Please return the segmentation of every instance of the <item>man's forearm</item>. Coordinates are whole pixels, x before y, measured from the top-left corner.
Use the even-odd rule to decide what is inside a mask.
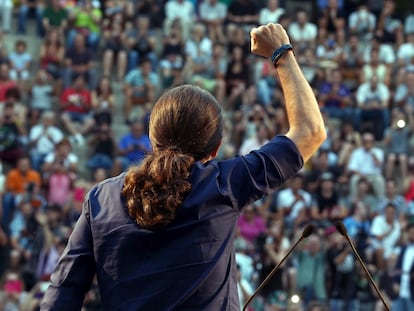
[[[290,128],[287,135],[293,138],[302,138],[294,141],[299,141],[304,145],[300,147],[305,151],[303,155],[305,160],[310,157],[313,152],[318,148],[325,138],[325,132],[324,123],[319,108],[318,104],[312,89],[301,71],[292,51],[288,51],[279,61],[276,68],[281,84],[285,98],[286,109]]]

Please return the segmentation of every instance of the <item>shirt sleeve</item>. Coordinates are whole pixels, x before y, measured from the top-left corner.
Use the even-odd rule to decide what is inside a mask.
[[[219,166],[218,187],[223,194],[229,197],[234,207],[241,208],[259,199],[265,194],[267,194],[276,189],[286,180],[298,172],[303,165],[303,160],[295,144],[287,136],[277,136],[259,149],[251,152],[245,156],[240,156],[228,161],[219,162]]]
[[[96,269],[93,251],[92,233],[88,219],[89,211],[89,196],[85,200],[83,210],[70,237],[67,245],[51,277],[50,285],[46,292],[41,305],[41,311],[52,310],[61,311],[80,310],[86,293],[90,288]]]

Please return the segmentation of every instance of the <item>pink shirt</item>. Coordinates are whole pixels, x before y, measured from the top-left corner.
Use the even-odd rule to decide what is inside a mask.
[[[247,221],[243,214],[239,217],[238,223],[238,227],[240,231],[241,236],[247,240],[251,242],[252,242],[262,233],[266,231],[266,226],[263,217],[256,215],[252,221]]]

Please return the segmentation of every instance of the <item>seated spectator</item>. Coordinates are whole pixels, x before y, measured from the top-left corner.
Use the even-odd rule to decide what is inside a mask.
[[[239,218],[237,227],[239,232],[240,236],[246,241],[253,247],[255,246],[256,240],[260,235],[265,233],[267,229],[264,217],[261,215],[255,206],[251,204],[245,207],[240,217]]]
[[[324,247],[323,238],[318,234],[312,234],[305,242],[295,255],[296,261],[295,265],[296,273],[296,286],[300,293],[303,304],[307,305],[312,301],[316,300],[323,301],[327,299],[326,286],[325,268]]]
[[[374,35],[376,24],[376,18],[374,14],[368,10],[369,8],[366,2],[362,1],[358,6],[356,10],[351,13],[348,18],[348,23],[349,31],[358,35],[359,38],[363,41],[371,39]]]
[[[36,170],[40,172],[41,168],[42,168],[45,157],[55,149],[55,144],[59,143],[64,137],[63,132],[55,125],[56,119],[56,115],[51,111],[44,111],[41,115],[41,122],[35,125],[30,129],[29,136],[29,141],[31,162],[31,166]]]
[[[74,78],[81,74],[88,83],[90,89],[93,89],[95,86],[95,74],[92,63],[94,54],[90,49],[86,47],[85,42],[83,35],[79,34],[75,36],[74,46],[66,51],[65,58],[65,68],[63,72],[64,87],[66,88],[70,86]]]
[[[173,28],[170,30],[170,34],[164,37],[163,43],[160,62],[160,72],[161,84],[163,89],[182,84],[184,80],[183,74],[183,70],[185,63],[185,44],[183,40],[182,35],[174,24],[172,24]]]
[[[278,210],[279,218],[284,220],[286,228],[290,232],[295,232],[296,230],[307,218],[308,213],[312,203],[312,199],[311,194],[304,190],[304,176],[298,174],[290,179],[286,188],[279,191],[277,201]]]
[[[410,66],[406,68],[404,74],[404,78],[401,82],[397,84],[395,89],[393,101],[394,107],[398,107],[405,111],[413,111],[414,107],[414,66]],[[408,105],[412,110],[407,110]]]
[[[356,34],[349,34],[348,39],[343,48],[341,54],[338,59],[338,64],[341,68],[342,73],[344,82],[348,87],[348,88],[352,90],[356,89],[359,84],[360,78],[360,72],[364,62],[363,57],[364,49],[359,38]]]
[[[68,23],[68,13],[67,9],[62,6],[62,2],[59,0],[52,0],[45,8],[43,12],[43,19],[42,23],[45,33],[49,33],[51,30],[56,31],[60,35],[65,34],[67,29]]]
[[[15,167],[10,170],[7,174],[6,179],[6,192],[3,197],[2,204],[3,211],[2,212],[2,223],[8,226],[8,225],[11,220],[16,204],[16,198],[22,198],[26,194],[34,193],[38,193],[41,186],[41,175],[35,170],[31,168],[30,163],[30,159],[26,156],[22,155],[17,159],[17,163]]]
[[[333,34],[335,35],[341,32],[344,32],[346,28],[345,25],[345,15],[337,0],[329,0],[324,8],[321,8],[318,14],[318,25],[320,29],[326,30],[328,34]]]
[[[382,42],[392,44],[390,45],[400,46],[403,42],[403,25],[400,17],[396,11],[396,4],[394,0],[384,0],[383,4],[382,9],[379,16],[377,26],[375,33],[381,40]]]
[[[414,32],[410,33],[406,33],[406,40],[399,47],[397,51],[397,56],[399,65],[403,67],[408,65],[413,64],[414,58]]]
[[[241,104],[241,98],[248,86],[249,82],[249,70],[248,65],[241,47],[235,46],[231,52],[225,76],[226,94],[227,98],[226,107],[228,109],[233,109]]]
[[[407,170],[409,150],[409,141],[414,129],[413,113],[406,113],[398,108],[394,108],[392,111],[391,124],[385,131],[384,138],[384,146],[387,152],[385,168],[385,176],[387,179],[395,177],[397,165],[400,173],[399,175],[404,181],[407,175]]]
[[[285,9],[281,7],[280,6],[279,0],[267,0],[267,6],[260,9],[259,16],[259,24],[261,25],[265,25],[269,23],[278,23],[279,17],[283,14],[285,13]]]
[[[213,43],[217,42],[224,43],[225,39],[223,28],[223,25],[227,15],[227,6],[219,1],[215,0],[204,0],[199,7],[199,13],[201,22],[206,25],[209,37]]]
[[[363,122],[370,122],[369,126],[373,129],[376,140],[382,140],[385,128],[389,125],[389,102],[390,92],[388,87],[383,83],[379,82],[377,76],[373,75],[370,80],[360,85],[357,90],[356,97],[357,102],[356,117],[356,122],[363,130]]]
[[[90,141],[90,146],[92,150],[92,153],[86,163],[86,167],[94,172],[98,169],[102,168],[106,170],[109,170],[113,168],[113,161],[115,154],[116,148],[116,144],[113,133],[109,125],[104,123],[99,126],[97,131]]]
[[[45,6],[45,0],[19,0],[18,17],[18,34],[26,34],[27,28],[27,19],[31,10],[34,10],[36,19],[37,33],[38,36],[42,37],[44,33],[43,26],[43,13]]]
[[[396,60],[396,55],[394,49],[394,47],[390,44],[382,42],[380,38],[376,36],[373,36],[368,45],[363,51],[362,56],[363,54],[363,59],[365,63],[369,63],[370,62],[371,52],[372,49],[377,49],[379,52],[379,59],[380,63],[383,63],[387,65],[390,69],[391,70],[393,66],[394,66],[397,59]]]
[[[342,47],[341,42],[337,40],[333,34],[329,34],[323,29],[319,29],[317,39],[315,43],[316,47],[316,56],[318,60],[321,67],[336,67],[341,56],[342,51]],[[302,50],[307,49],[305,45]]]
[[[65,48],[59,33],[56,29],[51,29],[47,34],[46,38],[42,43],[40,47],[40,53],[39,57],[40,67],[45,70],[55,81],[60,81],[61,77],[61,72],[63,68],[65,55]]]
[[[347,170],[351,177],[351,194],[355,197],[358,181],[362,176],[371,182],[377,198],[383,197],[385,190],[385,181],[382,172],[382,168],[384,160],[384,153],[382,149],[375,146],[375,138],[373,134],[369,132],[364,132],[362,136],[362,146],[353,150],[351,154],[347,168]]]
[[[98,125],[105,124],[112,125],[112,117],[115,100],[111,85],[111,80],[105,76],[101,78],[96,89],[91,91],[92,103],[92,111],[94,115],[95,123]]]
[[[231,0],[228,7],[227,14],[227,23],[236,25],[239,28],[243,29],[245,33],[249,31],[252,27],[256,26],[259,22],[259,8],[256,2],[252,0]]]
[[[354,242],[357,250],[362,251],[365,259],[366,254],[365,252],[367,247],[369,246],[370,227],[370,223],[369,212],[368,207],[361,201],[357,201],[352,204],[352,206],[348,216],[343,220],[345,227],[350,237]]]
[[[5,41],[5,37],[6,37],[5,33],[0,29],[0,65],[4,63],[8,63],[8,47]]]
[[[71,144],[69,139],[65,138],[55,145],[54,151],[50,152],[46,157],[41,171],[44,177],[44,181],[48,187],[48,181],[50,176],[55,172],[55,170],[67,172],[69,175],[72,181],[76,179],[78,171],[78,164],[79,160],[78,156],[73,153]]]
[[[404,33],[407,35],[413,33],[414,33],[414,13],[412,12],[406,16],[404,24]]]
[[[206,57],[205,64],[194,64],[192,67],[193,70],[197,71],[192,78],[193,83],[198,85],[214,94],[215,97],[219,103],[224,103],[225,99],[225,84],[224,77],[226,72],[227,66],[226,57],[224,54],[224,48],[219,42],[213,45],[211,57]]]
[[[91,130],[95,123],[91,113],[92,105],[91,92],[86,88],[84,79],[82,75],[80,75],[74,79],[73,87],[66,88],[62,94],[60,99],[61,105],[61,116],[63,124],[70,134],[76,143],[82,146],[84,143],[84,137]]]
[[[373,218],[370,231],[372,236],[371,243],[375,251],[375,258],[379,269],[384,268],[385,262],[390,256],[398,254],[397,246],[401,233],[401,226],[396,215],[396,207],[390,202],[385,208],[383,212]]]
[[[135,3],[135,11],[131,10],[133,14],[132,15],[135,13],[138,15],[144,15],[149,17],[151,24],[151,28],[161,29],[163,24],[164,16],[163,5],[166,1],[156,0],[143,0]]]
[[[150,28],[150,21],[148,17],[140,15],[135,20],[135,24],[130,30],[126,31],[126,35],[128,43],[128,71],[130,71],[138,66],[141,60],[145,58],[151,60],[152,67],[152,71],[157,71],[158,57],[156,51],[156,41],[157,43],[156,32]]]
[[[104,39],[103,66],[103,75],[107,76],[111,76],[114,63],[115,63],[116,73],[117,78],[120,82],[124,77],[125,73],[127,69],[127,56],[128,44],[126,35],[125,30],[125,24],[124,17],[121,12],[116,13],[118,14],[113,14],[112,19],[105,20],[108,25],[103,25],[104,29]]]
[[[30,104],[29,112],[30,116],[30,124],[32,125],[38,121],[40,114],[44,111],[49,110],[53,110],[54,108],[53,98],[55,94],[55,89],[51,80],[51,78],[48,74],[44,69],[39,69],[36,74],[35,79],[29,90]]]
[[[318,31],[317,26],[309,21],[309,17],[308,12],[304,9],[298,8],[295,15],[296,17],[295,21],[290,24],[288,30],[290,36],[292,41],[297,47],[297,48],[302,49],[309,46],[314,47],[317,39]]]
[[[69,12],[69,22],[73,24],[73,28],[69,32],[67,36],[67,45],[70,49],[75,45],[76,37],[80,35],[84,36],[87,45],[90,49],[95,50],[99,47],[100,33],[100,25],[102,18],[102,13],[100,9],[94,7],[91,0],[86,0],[81,3]]]
[[[352,120],[354,115],[354,104],[351,95],[352,95],[350,91],[343,82],[342,74],[340,69],[334,69],[324,82],[321,85],[318,92],[320,101],[321,111],[325,113],[331,118],[337,118],[343,121],[348,120]]]
[[[361,146],[361,136],[359,132],[355,128],[351,120],[347,120],[343,122],[342,121],[337,144],[339,145],[337,152],[338,156],[338,166],[343,170],[347,167],[349,160],[351,154],[354,149]]]
[[[12,80],[9,75],[10,65],[9,67],[8,63],[2,63],[4,64],[0,64],[0,103],[4,103],[6,99],[6,94],[8,90],[13,88],[17,88],[17,84],[16,81]]]
[[[9,73],[12,80],[24,81],[29,79],[30,67],[32,63],[32,57],[27,50],[27,43],[22,40],[18,40],[15,44],[14,51],[9,54],[10,69]]]
[[[1,29],[6,33],[10,32],[12,23],[13,8],[14,4],[13,0],[5,0],[0,3],[1,21],[2,19]]]
[[[184,40],[188,38],[190,33],[190,29],[195,19],[195,8],[193,2],[188,0],[168,0],[165,5],[165,16],[163,28],[164,30],[164,34],[168,36],[170,28],[172,23],[178,22],[180,26],[180,31]]]
[[[18,158],[23,155],[23,148],[24,146],[23,139],[25,139],[26,131],[22,123],[17,121],[17,116],[12,103],[3,104],[3,110],[0,119],[0,159],[3,163],[7,163],[9,165],[14,166]]]
[[[365,63],[362,69],[360,82],[363,83],[367,82],[371,80],[373,76],[377,77],[379,82],[384,84],[388,87],[392,86],[391,85],[391,71],[389,67],[379,60],[379,50],[374,47],[371,51],[370,62]]]
[[[385,209],[388,204],[393,204],[395,207],[396,218],[398,219],[403,229],[407,223],[408,217],[408,210],[407,205],[403,196],[399,193],[398,186],[399,180],[394,178],[390,178],[386,180],[385,196],[378,203],[378,211],[382,213]]]
[[[258,149],[262,146],[269,142],[269,137],[270,137],[268,129],[266,125],[267,124],[261,124],[256,126],[255,134],[251,137],[248,138],[244,140],[240,148],[239,153],[241,155],[246,155],[252,151]]]
[[[158,74],[157,74],[151,70],[151,61],[148,59],[143,59],[139,67],[134,69],[128,73],[125,79],[125,86],[124,84],[125,95],[124,118],[127,123],[130,121],[132,109],[134,105],[142,105],[148,102],[155,102],[159,90],[158,79]]]
[[[148,136],[145,132],[144,123],[140,120],[134,120],[130,126],[130,132],[122,136],[117,147],[117,152],[118,156],[115,160],[114,164],[113,173],[112,175],[115,176],[125,170],[131,165],[135,165],[141,161],[146,154],[152,150],[151,144]]]

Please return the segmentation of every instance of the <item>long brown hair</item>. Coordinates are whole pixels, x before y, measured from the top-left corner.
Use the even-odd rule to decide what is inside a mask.
[[[221,142],[222,134],[222,119],[220,106],[214,97],[206,91],[198,87],[189,85],[184,85],[166,91],[159,99],[155,105],[150,117],[149,134],[153,150],[138,166],[130,169],[127,173],[122,194],[124,198],[130,215],[142,228],[155,229],[163,227],[171,222],[175,217],[176,210],[182,203],[186,195],[191,189],[191,185],[188,180],[192,166],[195,161],[205,160],[214,152]]]

